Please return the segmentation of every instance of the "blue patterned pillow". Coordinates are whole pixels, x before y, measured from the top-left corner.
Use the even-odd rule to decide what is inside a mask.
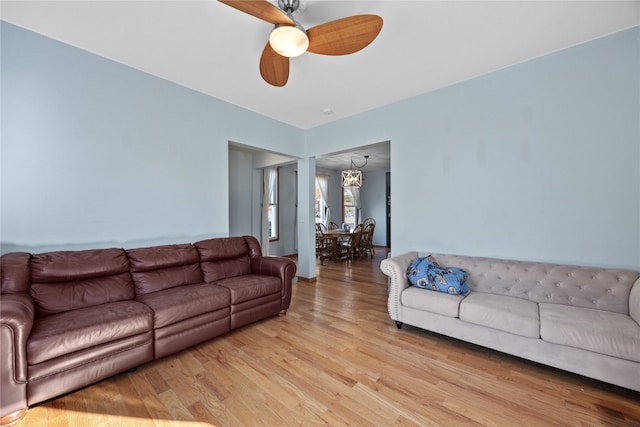
[[[468,276],[468,272],[456,267],[443,268],[429,257],[420,257],[413,261],[408,270],[408,276],[410,283],[416,287],[433,290],[450,294],[458,294],[467,295],[470,290],[466,282]]]

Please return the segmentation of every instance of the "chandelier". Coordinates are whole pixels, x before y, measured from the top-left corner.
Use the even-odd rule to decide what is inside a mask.
[[[362,187],[362,171],[358,169],[360,169],[367,165],[369,154],[364,156],[365,161],[363,165],[359,166],[354,163],[353,159],[351,158],[350,169],[341,171],[342,188],[358,188]]]

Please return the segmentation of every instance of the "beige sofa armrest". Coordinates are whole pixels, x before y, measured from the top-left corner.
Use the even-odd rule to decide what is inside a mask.
[[[632,287],[629,298],[629,307],[630,315],[640,326],[640,279],[638,279]]]
[[[389,277],[388,284],[388,309],[391,319],[402,322],[400,297],[402,290],[409,286],[409,282],[407,276],[407,271],[409,266],[418,256],[419,252],[413,251],[394,257],[382,260],[380,267],[382,272]]]

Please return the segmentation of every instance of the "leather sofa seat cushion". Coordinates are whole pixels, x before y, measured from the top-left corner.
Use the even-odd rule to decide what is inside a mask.
[[[147,305],[153,310],[154,326],[157,329],[190,318],[206,313],[222,309],[228,309],[230,302],[229,290],[223,287],[208,283],[197,283],[199,284],[186,285],[168,289],[158,292],[141,295],[135,299]]]
[[[233,305],[259,298],[264,296],[281,293],[281,282],[279,278],[271,276],[250,274],[239,277],[235,277],[222,280],[215,283],[218,285],[226,288],[230,290],[231,305]]]
[[[126,251],[131,267],[131,272],[137,296],[181,285],[201,283],[203,279],[199,264],[200,260],[199,255],[195,247],[189,244],[175,244],[145,248],[131,249]]]
[[[36,320],[27,343],[27,359],[30,366],[61,356],[106,343],[148,332],[153,329],[153,313],[147,306],[132,300],[104,304],[47,316]]]
[[[526,337],[540,338],[540,322],[538,304],[532,301],[508,296],[473,292],[460,303],[460,319],[466,322],[472,323]]]
[[[81,251],[60,251],[33,255],[31,262],[31,286],[30,293],[34,300],[37,314],[41,316],[63,312],[117,301],[132,300],[135,296],[134,288],[129,271],[129,262],[123,249],[97,249]]]
[[[546,303],[540,303],[541,338],[546,341],[557,344],[584,349],[611,356],[640,362],[640,326],[627,315],[601,310]]]
[[[404,289],[401,295],[401,302],[403,306],[423,310],[425,310],[445,316],[455,318],[459,317],[459,308],[460,302],[466,297],[462,295],[454,295],[431,290],[418,288],[413,286]]]
[[[200,256],[201,265],[204,281],[211,283],[223,279],[249,274],[252,272],[251,268],[250,249],[246,241],[243,237],[230,237],[228,238],[218,238],[201,241],[194,243]]]

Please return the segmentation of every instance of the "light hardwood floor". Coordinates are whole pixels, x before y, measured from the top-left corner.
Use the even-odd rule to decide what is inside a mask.
[[[407,326],[398,331],[386,312],[386,279],[379,270],[379,262],[386,254],[385,248],[377,248],[375,258],[346,263],[328,262],[318,268],[316,282],[295,283],[291,307],[286,316],[275,317],[236,331],[204,344],[30,409],[21,426],[366,426],[640,426],[640,394],[567,373]]]

